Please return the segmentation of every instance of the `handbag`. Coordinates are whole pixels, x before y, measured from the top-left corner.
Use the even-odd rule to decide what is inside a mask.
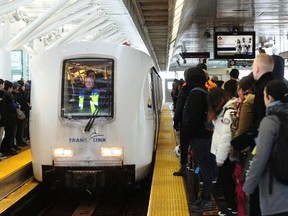
[[[21,110],[18,108],[16,109],[17,117],[20,121],[21,120],[25,119],[26,117],[25,113]]]

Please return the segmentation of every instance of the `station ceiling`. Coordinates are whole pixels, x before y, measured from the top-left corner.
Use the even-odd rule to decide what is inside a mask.
[[[213,60],[213,32],[218,31],[256,31],[256,47],[284,47],[283,40],[287,40],[288,34],[288,0],[0,0],[0,26],[1,34],[0,48],[9,51],[19,48],[23,48],[32,55],[45,49],[62,44],[78,41],[93,41],[101,40],[130,46],[150,54],[158,68],[163,71],[169,70],[173,71],[182,70],[202,60],[200,59],[186,59],[186,64],[179,54],[184,51],[191,52],[209,52]]]

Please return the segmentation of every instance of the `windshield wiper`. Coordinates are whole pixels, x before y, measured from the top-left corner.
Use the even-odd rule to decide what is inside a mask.
[[[105,99],[104,103],[100,106],[99,107],[94,104],[95,108],[96,108],[89,120],[86,125],[84,129],[84,132],[89,132],[91,129],[95,120],[98,115],[99,111],[107,104],[109,97],[109,93],[108,93],[105,98]]]

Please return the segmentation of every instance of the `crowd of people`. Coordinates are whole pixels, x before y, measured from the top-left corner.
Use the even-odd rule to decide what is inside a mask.
[[[30,99],[30,91],[31,83],[27,82],[23,80],[19,80],[16,82],[12,82],[8,80],[4,80],[0,78],[0,145],[1,143],[0,152],[0,157],[10,156],[18,154],[22,147],[28,146],[29,142],[29,113],[31,108]]]
[[[202,191],[195,202],[189,204],[193,213],[212,210],[212,202],[213,180],[216,176],[227,205],[221,206],[218,215],[222,216],[229,215],[250,216],[267,215],[288,216],[288,185],[281,183],[269,174],[269,161],[273,145],[277,140],[280,122],[275,115],[267,115],[272,108],[288,117],[288,90],[287,83],[284,77],[284,65],[281,57],[264,53],[259,53],[254,60],[251,73],[239,79],[239,71],[235,68],[230,71],[230,80],[223,82],[219,82],[218,78],[208,76],[207,68],[203,63],[185,70],[183,83],[177,82],[177,95],[173,94],[174,114],[174,129],[180,132],[180,169],[174,172],[173,176],[187,176],[188,152],[192,148],[194,162],[200,169],[202,185]],[[268,178],[273,178],[273,194],[269,192]]]

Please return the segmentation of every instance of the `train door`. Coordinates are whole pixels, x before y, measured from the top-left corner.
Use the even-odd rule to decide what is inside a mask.
[[[155,68],[152,68],[150,72],[151,78],[151,89],[153,105],[153,109],[155,117],[155,127],[154,138],[155,136],[154,142],[155,148],[158,141],[158,137],[160,125],[160,116],[162,104],[162,86],[161,79],[157,72],[156,72]]]
[[[165,100],[166,104],[168,102],[173,102],[171,95],[171,92],[173,84],[174,79],[165,79]]]

